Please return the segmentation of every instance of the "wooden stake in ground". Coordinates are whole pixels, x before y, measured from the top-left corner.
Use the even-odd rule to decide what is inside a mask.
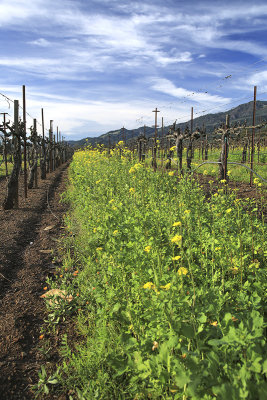
[[[23,115],[24,133],[23,143],[24,147],[24,195],[26,199],[27,197],[27,147],[26,128],[26,93],[25,86],[24,84],[22,88],[23,92]]]
[[[5,170],[6,178],[8,175],[7,156],[7,142],[6,135],[7,137],[6,130],[6,115],[8,115],[8,113],[0,113],[2,116],[3,114],[3,135],[4,133],[3,142],[3,159],[5,163]]]
[[[42,180],[46,179],[46,150],[45,141],[44,124],[44,112],[42,107],[41,111],[42,119],[42,156],[40,161],[41,177]]]
[[[155,112],[155,130],[154,143],[154,147],[152,163],[154,168],[154,171],[156,171],[157,167],[156,159],[157,153],[157,113],[161,112],[156,108],[156,109],[151,112]]]
[[[189,137],[189,141],[187,149],[187,166],[188,170],[191,170],[191,165],[193,153],[193,143],[192,139],[193,129],[193,106],[191,109],[191,124]]]
[[[14,99],[14,128],[13,126],[12,131],[14,142],[14,162],[13,169],[8,182],[7,187],[7,193],[3,203],[3,207],[5,210],[14,208],[18,208],[19,204],[18,196],[19,180],[19,176],[21,168],[21,145],[19,133],[19,101]]]
[[[31,138],[32,144],[31,158],[30,165],[30,174],[29,178],[28,189],[32,189],[33,187],[33,183],[35,183],[35,187],[37,187],[37,136],[36,123],[36,119],[34,119],[33,122],[33,128],[31,128],[32,132]]]
[[[52,153],[52,142],[53,126],[53,120],[50,120],[49,138],[49,172],[51,173],[53,170]]]
[[[254,86],[254,94],[253,111],[253,120],[252,124],[253,126],[252,131],[251,148],[251,165],[250,167],[252,171],[253,169],[254,148],[255,132],[255,124],[256,106],[256,100],[257,86]],[[253,180],[253,173],[251,170],[250,175],[250,186],[252,186]]]

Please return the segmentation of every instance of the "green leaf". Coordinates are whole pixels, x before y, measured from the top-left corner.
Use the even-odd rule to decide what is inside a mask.
[[[200,317],[198,319],[199,322],[202,323],[206,323],[207,319],[207,317],[203,312]]]
[[[120,303],[116,303],[113,308],[112,311],[112,313],[119,312],[117,311],[121,308],[121,304]]]
[[[266,376],[267,374],[267,360],[265,360],[262,366],[262,371]]]
[[[180,388],[184,388],[184,385],[188,384],[190,381],[190,377],[187,372],[181,369],[178,373],[176,377],[175,376],[175,381],[176,385]]]
[[[187,338],[192,339],[195,337],[195,333],[193,327],[190,325],[184,325],[186,324],[182,325],[181,330],[181,334]]]

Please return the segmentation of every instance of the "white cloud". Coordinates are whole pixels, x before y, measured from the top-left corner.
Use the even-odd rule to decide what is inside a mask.
[[[267,70],[264,71],[255,73],[251,75],[248,79],[248,83],[250,83],[252,85],[259,85],[263,86],[264,84],[266,87],[267,83]]]
[[[46,47],[50,46],[50,42],[43,38],[39,38],[39,39],[32,41],[28,42],[29,44],[38,46],[42,47]]]
[[[181,99],[190,97],[190,101],[191,100],[198,103],[210,104],[214,103],[223,104],[230,101],[230,98],[225,98],[217,95],[213,95],[206,93],[193,92],[186,89],[180,87],[176,87],[172,82],[167,79],[161,78],[152,79],[152,89],[169,95]]]

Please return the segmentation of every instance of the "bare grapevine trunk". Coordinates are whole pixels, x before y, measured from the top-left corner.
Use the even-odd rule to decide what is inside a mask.
[[[180,133],[180,129],[177,133],[176,144],[177,157],[179,161],[179,171],[182,172],[182,165],[183,141],[183,137]]]
[[[13,209],[14,207],[18,207],[18,189],[19,183],[18,183],[20,171],[21,169],[21,146],[20,139],[18,139],[16,144],[13,158],[14,160],[14,165],[7,186],[7,191],[6,196],[3,203],[3,209],[7,210],[9,209]]]
[[[219,158],[219,180],[224,180],[228,181],[229,178],[227,174],[227,164],[228,152],[228,148],[227,143],[228,145],[228,139],[226,134],[225,133],[222,135],[222,139],[221,152]]]

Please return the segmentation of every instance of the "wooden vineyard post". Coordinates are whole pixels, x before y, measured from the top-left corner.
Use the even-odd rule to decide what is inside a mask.
[[[4,133],[3,142],[3,158],[5,165],[5,172],[6,178],[8,175],[7,156],[7,144],[6,135],[7,137],[6,130],[6,115],[8,115],[8,113],[4,113],[0,113],[2,116],[3,114],[3,135]]]
[[[228,181],[227,167],[228,151],[229,145],[229,141],[228,143],[229,136],[227,131],[229,128],[229,121],[230,117],[228,113],[226,116],[226,133],[224,139],[225,146],[224,159],[224,180]]]
[[[191,170],[192,154],[193,144],[192,140],[193,126],[193,107],[191,107],[191,124],[189,137],[189,141],[187,149],[187,166],[188,170]]]
[[[229,132],[229,116],[227,113],[226,118],[225,128],[222,130],[221,149],[221,150],[219,158],[219,180],[223,180],[228,181],[227,168],[228,149],[229,143],[228,144]]]
[[[36,123],[36,119],[33,120],[33,125],[31,137],[32,144],[31,155],[31,160],[29,160],[30,166],[30,173],[28,185],[28,189],[32,189],[34,183],[36,189],[37,187],[37,165],[38,161],[37,142],[37,134]]]
[[[152,162],[154,169],[155,172],[157,168],[156,156],[157,158],[157,113],[161,112],[157,108],[151,112],[155,112],[155,128],[154,143],[154,147],[152,142],[153,154]]]
[[[252,133],[251,142],[251,162],[250,167],[252,171],[253,169],[254,148],[255,134],[255,124],[256,106],[256,100],[257,86],[254,86],[254,94],[253,111]],[[253,173],[251,170],[250,175],[250,186],[252,186],[253,180]]]
[[[24,153],[23,151],[24,157],[24,197],[27,198],[27,147],[26,128],[26,92],[25,85],[22,86],[23,96],[23,126],[24,124],[23,131],[24,129],[23,136],[24,134],[23,141],[23,145]]]
[[[56,167],[56,150],[55,139],[55,135],[53,135],[53,171],[55,171]]]
[[[35,149],[34,153],[35,159],[34,161],[35,165],[35,169],[34,173],[35,187],[36,189],[38,186],[38,160],[37,143],[37,121],[38,120],[34,119],[34,143]]]
[[[18,208],[19,204],[18,194],[19,184],[19,177],[21,166],[21,146],[19,134],[19,101],[14,99],[14,126],[12,129],[13,138],[14,142],[14,155],[13,159],[14,163],[13,168],[7,186],[7,192],[3,204],[3,209],[8,210],[6,209]]]
[[[41,111],[42,121],[42,154],[40,162],[41,175],[41,179],[43,180],[46,179],[46,153],[45,140],[44,123],[44,112],[42,107]]]
[[[53,120],[50,120],[49,138],[49,168],[50,174],[53,170],[53,166],[52,149],[52,145],[53,129]]]
[[[19,174],[21,166],[21,151],[20,146],[19,129],[19,125],[18,127],[19,121],[19,101],[15,99],[14,104],[14,124],[15,134],[13,138],[14,138],[14,147],[15,151],[14,158],[14,169],[17,163],[16,178],[16,182],[14,186],[15,190],[14,203],[14,207],[17,208],[19,207],[18,190],[19,192],[19,183],[18,178],[19,180]]]

